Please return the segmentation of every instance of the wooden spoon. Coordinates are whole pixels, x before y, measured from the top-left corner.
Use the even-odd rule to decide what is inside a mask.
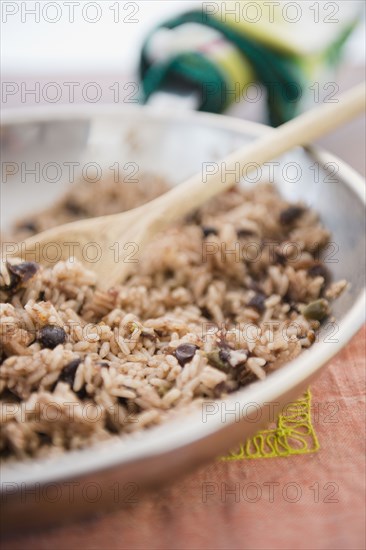
[[[245,145],[218,163],[218,171],[208,176],[204,183],[200,172],[156,199],[142,206],[123,213],[78,221],[53,228],[31,237],[19,245],[14,245],[14,250],[8,250],[8,255],[16,255],[28,260],[33,258],[40,263],[49,264],[55,263],[56,259],[67,259],[70,255],[79,259],[89,268],[97,273],[99,287],[106,289],[123,281],[129,274],[132,266],[138,262],[138,254],[144,246],[157,233],[174,221],[200,206],[210,198],[230,188],[237,182],[234,168],[240,164],[240,173],[248,162],[260,165],[281,155],[294,147],[308,144],[338,127],[365,111],[366,99],[366,90],[364,82],[339,97],[337,103],[323,104],[272,130],[253,142]]]

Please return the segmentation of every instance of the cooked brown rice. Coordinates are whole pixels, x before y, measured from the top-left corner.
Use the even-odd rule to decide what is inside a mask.
[[[1,350],[0,391],[2,398],[1,452],[3,456],[40,456],[53,451],[83,447],[93,442],[148,427],[170,416],[170,411],[183,409],[195,401],[217,398],[265,376],[313,344],[321,321],[329,312],[328,301],[341,292],[346,283],[331,284],[328,271],[319,259],[319,253],[329,241],[329,234],[322,226],[316,214],[302,205],[291,205],[278,196],[272,185],[261,185],[249,190],[235,188],[217,198],[155,239],[143,253],[130,279],[123,285],[105,292],[97,288],[95,275],[71,258],[47,268],[17,259],[2,264],[0,279],[1,325]],[[165,183],[157,177],[144,176],[138,184],[117,184],[107,180],[97,185],[80,183],[54,207],[19,223],[14,233],[19,240],[48,227],[76,219],[121,211],[145,202],[167,189]]]

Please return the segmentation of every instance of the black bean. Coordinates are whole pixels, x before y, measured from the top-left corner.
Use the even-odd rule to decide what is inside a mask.
[[[72,200],[67,200],[64,205],[65,209],[71,214],[75,215],[76,216],[84,215],[86,214],[86,210],[83,206],[78,204]]]
[[[25,230],[33,233],[37,232],[38,229],[36,223],[33,221],[27,221],[17,225],[17,229],[20,230]]]
[[[203,226],[201,227],[203,235],[205,238],[211,235],[218,235],[218,232],[216,228],[209,226]]]
[[[77,358],[68,363],[62,370],[58,379],[58,380],[69,384],[72,389],[72,387],[74,382],[76,371],[78,367],[81,362],[81,358]]]
[[[292,299],[291,294],[292,293],[288,292],[282,297],[282,300],[290,306],[289,312],[293,312],[294,311],[298,313],[300,312],[297,306],[295,301]]]
[[[64,330],[60,327],[52,325],[47,325],[41,329],[39,335],[38,339],[41,344],[44,348],[54,349],[58,345],[64,343],[66,339],[66,334]]]
[[[117,402],[121,405],[125,407],[127,407],[128,403],[128,399],[127,398],[118,396],[117,398]]]
[[[220,350],[218,348],[206,353],[206,356],[209,363],[216,368],[228,374],[231,370],[230,365],[227,360],[231,354],[226,350]]]
[[[239,238],[244,238],[246,237],[255,235],[255,232],[251,230],[242,228],[236,230],[237,236]]]
[[[73,385],[76,372],[77,368],[81,362],[81,358],[76,358],[69,363],[63,368],[59,377],[59,380],[62,381],[67,382],[71,386]]]
[[[38,431],[38,436],[40,445],[49,445],[52,443],[52,439],[50,435],[45,433],[39,432]]]
[[[21,282],[25,282],[32,278],[38,270],[40,266],[36,263],[31,261],[27,261],[19,264],[12,265],[8,263],[7,265],[8,271],[20,278]]]
[[[190,224],[195,224],[199,225],[201,220],[201,215],[199,210],[196,210],[190,213],[185,217],[185,221]]]
[[[151,333],[143,330],[141,333],[141,334],[143,337],[148,339],[154,342],[156,342],[158,338],[157,337],[155,333]]]
[[[221,358],[222,359],[226,361],[234,371],[238,368],[238,366],[245,363],[248,357],[248,355],[247,351],[243,350],[237,350],[242,356],[239,360],[232,354],[236,352],[230,348],[229,348],[225,350],[221,350],[219,354]]]
[[[329,282],[331,277],[330,274],[329,270],[322,264],[321,263],[317,263],[310,267],[307,271],[308,275],[313,278],[320,276],[324,278],[325,283]]]
[[[244,386],[249,384],[257,380],[257,379],[254,373],[252,373],[244,364],[238,366],[235,371],[235,378],[240,386]]]
[[[200,309],[201,311],[201,315],[209,320],[212,320],[213,318],[211,313],[206,306],[202,306]]]
[[[196,345],[188,343],[185,343],[178,346],[175,351],[175,356],[181,366],[183,366],[193,358],[198,347]]]
[[[85,385],[79,390],[80,391],[75,392],[78,397],[82,400],[86,398],[88,395]]]
[[[230,348],[226,347],[225,348],[221,348],[219,351],[219,357],[221,361],[225,362],[229,362],[230,358]]]
[[[18,286],[32,278],[39,268],[39,264],[32,262],[23,262],[19,264],[13,265],[8,262],[7,261],[6,265],[10,278],[10,283],[1,287],[2,290],[12,291],[18,288]]]
[[[174,271],[171,269],[168,268],[164,270],[164,276],[167,278],[172,278],[174,275]]]
[[[287,259],[285,255],[278,251],[275,251],[275,259],[276,263],[277,263],[282,266],[285,266],[287,262]]]
[[[0,286],[0,290],[9,291],[13,291],[17,288],[19,284],[20,278],[14,274],[9,270],[8,269],[10,281],[9,284],[2,285]]]
[[[247,306],[252,308],[256,310],[261,314],[265,311],[265,304],[266,296],[262,293],[259,292],[254,295],[254,297],[248,302]]]
[[[224,381],[220,382],[213,388],[214,397],[217,398],[222,397],[220,396],[224,393],[229,393],[229,389],[227,383]]]
[[[131,400],[127,400],[127,408],[130,415],[136,415],[143,410],[136,402]]]
[[[290,225],[296,221],[304,212],[306,210],[302,207],[292,206],[280,212],[280,223],[283,225]]]

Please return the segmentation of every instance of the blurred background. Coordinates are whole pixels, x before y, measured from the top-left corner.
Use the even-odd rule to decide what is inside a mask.
[[[278,53],[278,44],[271,43],[271,38],[280,30],[280,48],[293,44],[298,56],[306,59],[308,74],[307,92],[300,108],[306,109],[314,100],[318,102],[337,94],[365,78],[365,4],[363,0],[349,0],[306,2],[265,2],[261,0],[246,2],[148,1],[106,1],[92,2],[82,0],[53,2],[1,1],[1,47],[2,109],[8,109],[45,104],[51,107],[69,103],[135,103],[143,99],[140,70],[142,46],[147,48],[150,66],[161,62],[161,50],[168,56],[176,55],[186,48],[197,48],[203,52],[207,44],[200,29],[190,27],[184,35],[182,26],[169,34],[161,32],[150,35],[156,27],[187,12],[194,11],[221,17],[221,23],[235,25],[243,35]],[[320,142],[361,172],[365,172],[362,150],[364,143],[364,124],[358,120]],[[264,95],[257,101],[238,98],[216,109],[229,115],[267,123],[269,119],[267,102]],[[336,61],[319,63],[319,59],[329,54],[337,43]],[[343,147],[350,139],[361,147]],[[217,36],[208,36],[207,41],[217,40]],[[257,79],[246,74],[248,81]],[[268,25],[271,13],[275,19]],[[244,19],[247,26],[240,27]],[[288,24],[282,26],[284,18]],[[213,110],[210,106],[202,110]]]
[[[40,2],[2,2],[2,73],[4,78],[16,75],[38,76],[47,75],[113,74],[119,76],[126,73],[131,74],[135,72],[143,42],[150,30],[163,21],[175,15],[194,9],[200,9],[203,4],[215,4],[206,2],[170,0],[120,1],[89,2],[85,0],[77,2],[46,2],[49,6],[45,12],[35,7]],[[343,19],[355,13],[365,13],[363,0],[349,0],[330,2],[324,0],[314,4],[328,4],[327,11],[323,8],[325,18],[331,19],[328,24],[332,26],[332,20]],[[365,44],[364,21],[360,19],[360,23],[350,38],[345,49],[344,61],[356,65],[365,64]],[[319,13],[319,23],[315,24],[312,35],[307,39],[313,43],[321,38],[327,30],[327,23],[321,25]],[[317,16],[312,10],[304,10],[302,17]],[[248,9],[248,20],[255,20],[254,10],[252,16]],[[283,1],[284,6],[290,3]]]

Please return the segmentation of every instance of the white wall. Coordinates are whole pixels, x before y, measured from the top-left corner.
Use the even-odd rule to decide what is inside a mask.
[[[200,6],[201,2],[196,1],[161,0],[128,2],[100,0],[96,3],[86,0],[49,2],[45,0],[40,2],[28,1],[9,1],[1,0],[2,17],[1,60],[2,77],[7,77],[11,75],[40,76],[49,74],[114,73],[130,74],[136,65],[141,44],[148,31],[160,21],[177,13]],[[364,25],[360,25],[349,46],[349,58],[354,62],[363,62],[365,56],[364,35]],[[332,3],[341,6],[340,13],[352,5],[364,4],[364,0],[340,0]],[[29,12],[39,4],[40,21],[36,23],[35,16]],[[98,13],[92,4],[96,4],[100,12],[100,19],[95,23],[88,22],[84,19],[94,19]],[[119,22],[113,22],[119,5]],[[72,5],[74,5],[74,21],[71,23]],[[58,19],[54,24],[49,21]],[[308,0],[301,0],[300,5]],[[87,4],[91,5],[85,10]]]

